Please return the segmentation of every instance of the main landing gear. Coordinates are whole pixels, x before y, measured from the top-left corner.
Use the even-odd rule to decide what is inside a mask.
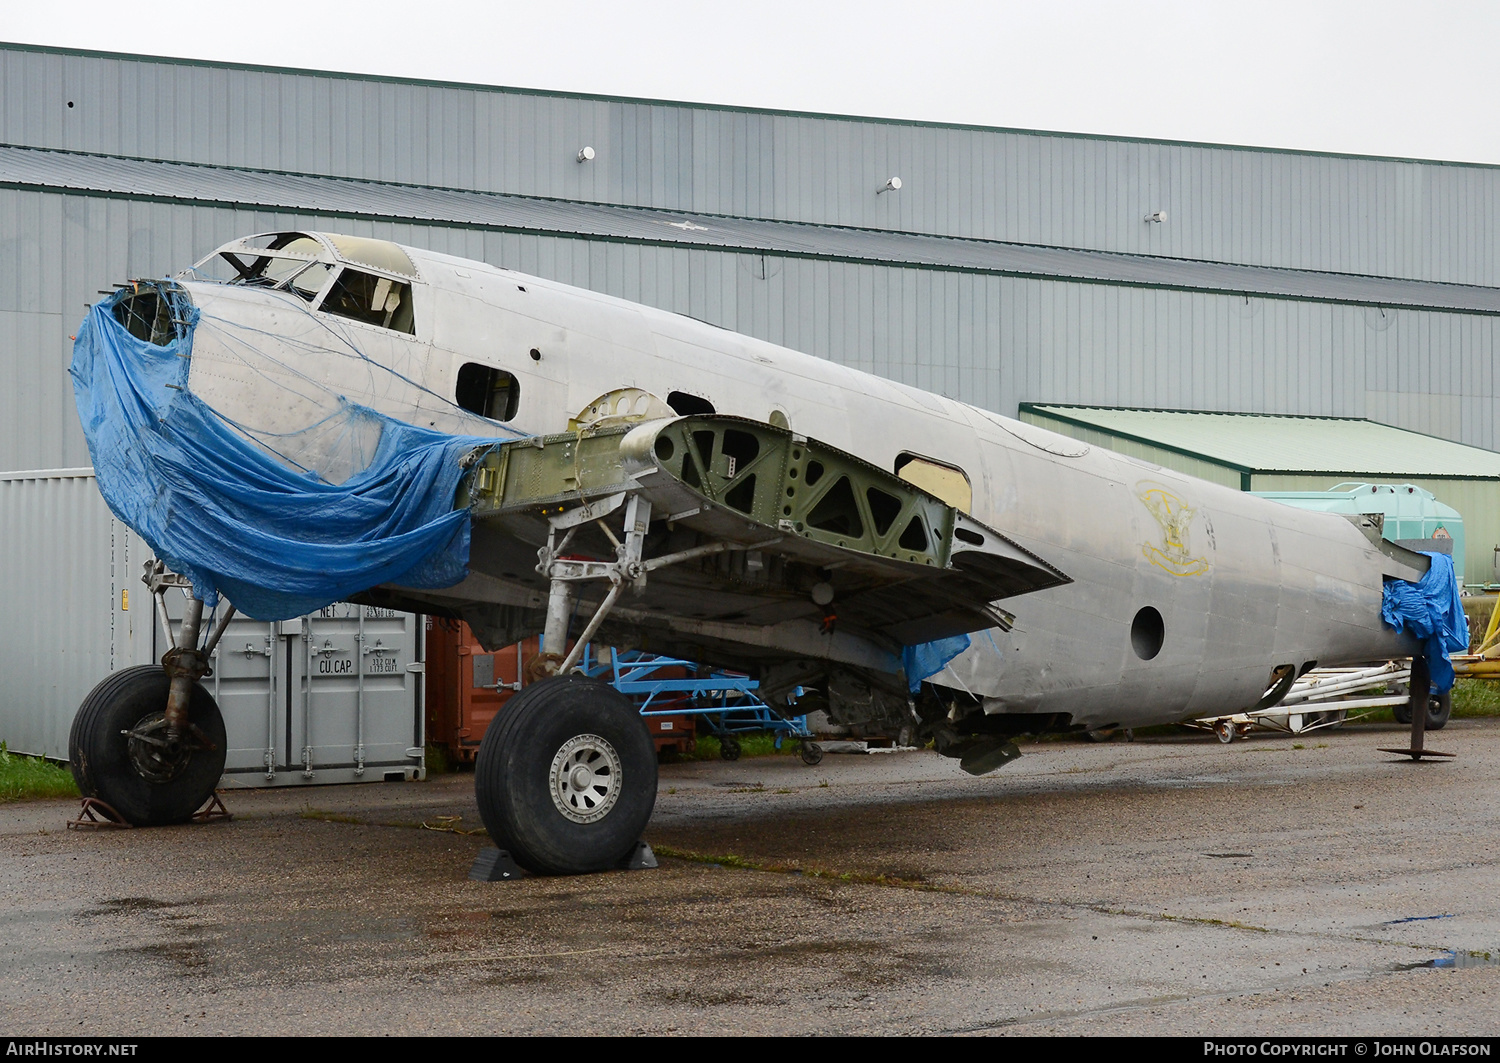
[[[577,674],[545,679],[508,700],[486,731],[475,765],[475,793],[484,825],[494,842],[524,868],[538,874],[573,874],[606,870],[620,865],[635,849],[653,811],[657,787],[655,747],[635,705],[607,684]]]
[[[536,665],[552,676],[528,686],[508,701],[486,730],[475,765],[475,793],[482,820],[493,841],[519,866],[537,874],[579,874],[622,866],[636,850],[654,808],[657,786],[656,751],[646,725],[633,703],[608,684],[569,672],[627,584],[643,582],[649,569],[721,549],[695,550],[650,562],[642,561],[642,544],[650,521],[651,505],[636,494],[620,495],[597,507],[586,506],[552,517],[548,545],[539,552],[538,571],[551,581],[544,638],[546,647],[565,647],[579,581],[607,580],[610,588],[567,656],[543,655]],[[616,562],[579,561],[562,556],[579,525],[624,506],[623,535],[617,538],[599,521],[618,548]]]
[[[134,667],[111,674],[88,694],[74,719],[69,742],[69,763],[82,795],[108,805],[124,822],[137,826],[156,826],[187,822],[213,795],[226,763],[226,732],[218,705],[198,680],[209,673],[208,659],[234,611],[231,606],[200,649],[198,643],[202,619],[202,602],[190,597],[175,639],[168,623],[167,631],[174,644],[159,666]],[[159,561],[148,564],[145,581],[156,597],[164,625],[167,617],[161,597],[167,587],[191,588],[187,580],[166,571]]]

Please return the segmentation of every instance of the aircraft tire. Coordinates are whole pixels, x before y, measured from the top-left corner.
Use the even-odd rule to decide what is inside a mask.
[[[1425,730],[1442,730],[1451,718],[1451,703],[1452,691],[1440,695],[1434,694],[1429,697],[1428,713]],[[1407,703],[1392,707],[1394,718],[1398,724],[1411,725],[1411,715]]]
[[[482,820],[494,843],[527,870],[537,874],[559,875],[595,872],[617,867],[633,850],[653,812],[657,788],[657,761],[653,741],[635,705],[607,684],[579,675],[566,675],[537,682],[508,700],[486,731],[475,764],[475,793]]]
[[[130,737],[124,732],[161,730],[171,680],[160,666],[148,665],[121,670],[105,678],[87,695],[74,719],[69,740],[69,764],[82,796],[97,798],[113,807],[126,821],[137,826],[159,826],[185,822],[209,799],[223,774],[227,744],[223,718],[213,697],[201,684],[194,684],[189,706],[189,721],[206,740],[209,748],[203,748],[202,740],[189,735],[182,751],[171,755],[155,744]]]
[[[1451,716],[1452,700],[1452,691],[1439,695],[1432,695],[1429,699],[1426,730],[1441,730],[1448,723]]]

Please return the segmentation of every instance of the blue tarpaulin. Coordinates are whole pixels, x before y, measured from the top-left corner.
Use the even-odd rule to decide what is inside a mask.
[[[1469,641],[1469,632],[1451,557],[1440,553],[1426,553],[1433,560],[1428,572],[1417,583],[1401,580],[1387,580],[1384,586],[1382,618],[1397,631],[1407,633],[1420,640],[1429,663],[1432,686],[1438,694],[1451,690],[1455,675],[1448,654],[1467,651]]]
[[[920,688],[921,682],[942,671],[948,663],[969,647],[971,641],[968,633],[919,645],[904,647],[902,655],[903,668],[907,677],[910,692],[914,693]]]
[[[269,621],[296,617],[385,582],[424,588],[451,586],[465,577],[471,526],[467,510],[454,510],[454,493],[464,473],[458,461],[465,452],[495,440],[452,436],[400,422],[342,400],[332,418],[346,418],[350,432],[375,430],[379,438],[367,467],[337,486],[289,466],[246,439],[187,389],[193,329],[199,315],[179,289],[162,284],[179,324],[175,341],[163,346],[135,338],[111,314],[120,294],[92,307],[78,334],[71,369],[77,406],[101,492],[114,515],[138,532],[168,566],[192,580],[195,595],[212,608],[221,593],[250,618]]]

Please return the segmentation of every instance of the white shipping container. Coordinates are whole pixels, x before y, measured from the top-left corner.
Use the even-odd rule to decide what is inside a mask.
[[[310,616],[270,624],[236,616],[213,654],[213,674],[201,680],[218,702],[229,738],[223,786],[297,785],[424,778],[423,626],[413,614],[338,602]],[[140,579],[153,554],[141,538],[114,517],[98,493],[91,468],[0,473],[0,543],[10,571],[0,588],[0,735],[12,751],[66,760],[72,718],[86,694],[111,671],[157,662],[168,647],[151,595]],[[185,600],[182,591],[168,589],[165,602],[175,630]]]

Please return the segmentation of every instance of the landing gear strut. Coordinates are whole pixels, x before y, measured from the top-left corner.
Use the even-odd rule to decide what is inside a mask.
[[[549,543],[539,551],[537,571],[551,583],[543,639],[548,652],[532,662],[539,679],[508,700],[487,729],[476,760],[475,791],[481,817],[491,838],[519,866],[538,874],[577,874],[619,867],[635,851],[654,807],[657,784],[656,751],[646,725],[633,703],[605,683],[569,673],[627,586],[643,587],[651,570],[731,550],[759,549],[780,539],[748,546],[724,541],[646,560],[642,554],[652,505],[636,491],[624,491],[549,517]],[[606,580],[610,586],[567,655],[556,653],[567,645],[568,627],[578,599],[578,584]],[[615,561],[578,560],[564,553],[582,525],[592,522],[615,547]],[[605,521],[624,510],[620,536]]]
[[[1431,726],[1436,729],[1446,725],[1451,708],[1451,695],[1433,695],[1430,686],[1430,668],[1426,656],[1418,655],[1412,658],[1410,677],[1410,700],[1405,707],[1404,720],[1398,715],[1398,721],[1411,724],[1411,738],[1410,749],[1381,747],[1379,751],[1408,756],[1415,762],[1426,758],[1453,758],[1455,754],[1426,749],[1424,743],[1425,731]]]
[[[187,822],[211,797],[224,769],[227,735],[215,700],[197,680],[209,673],[208,659],[234,611],[231,606],[200,649],[199,644],[203,602],[188,596],[184,618],[161,666],[130,667],[107,677],[88,694],[75,717],[69,740],[69,760],[82,796],[104,802],[135,827]],[[162,597],[167,587],[192,588],[186,579],[167,572],[160,562],[151,562],[144,580],[152,591],[169,638],[173,638]]]

